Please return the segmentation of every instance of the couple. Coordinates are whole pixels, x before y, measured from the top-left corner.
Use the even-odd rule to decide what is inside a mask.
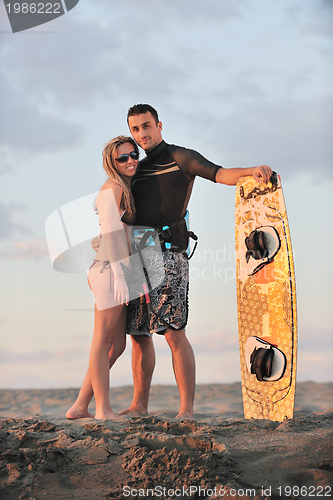
[[[186,247],[181,236],[177,237],[189,200],[196,175],[221,184],[235,185],[240,177],[252,175],[258,182],[268,183],[272,173],[269,166],[226,169],[211,162],[195,151],[165,143],[162,137],[162,124],[155,109],[147,104],[138,104],[129,109],[127,119],[130,132],[133,138],[120,136],[112,140],[103,150],[103,166],[109,177],[97,197],[96,202],[102,234],[100,246],[94,245],[97,254],[88,274],[88,280],[96,301],[93,339],[89,359],[89,367],[77,400],[66,414],[67,418],[74,419],[94,416],[88,412],[88,405],[94,394],[96,403],[95,419],[108,419],[116,417],[110,406],[109,395],[109,370],[125,349],[126,333],[132,336],[132,363],[134,391],[132,404],[120,415],[147,415],[148,398],[155,361],[155,353],[151,333],[163,334],[171,350],[173,367],[180,396],[180,406],[177,418],[192,418],[195,384],[195,361],[193,351],[185,333],[188,314],[188,291],[189,271]],[[160,231],[169,226],[175,234],[176,244],[171,247],[164,243],[163,250],[164,280],[154,292],[153,308],[148,308],[144,294],[140,297],[129,302],[129,293],[125,278],[131,241],[130,227],[135,221],[135,225],[156,228]],[[127,227],[115,250],[108,235],[122,227]],[[138,163],[139,154],[137,144],[145,151],[146,157]]]

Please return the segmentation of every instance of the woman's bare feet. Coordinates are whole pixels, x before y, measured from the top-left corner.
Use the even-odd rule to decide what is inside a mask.
[[[118,417],[119,416],[115,413],[110,409],[111,410],[108,410],[96,411],[95,417],[93,418],[100,420],[104,420],[113,419]]]
[[[78,407],[74,404],[66,413],[66,418],[72,420],[84,418],[94,418],[93,414],[89,412],[87,408]]]
[[[187,411],[183,412],[179,412],[179,414],[174,418],[191,419],[193,418],[193,412]]]

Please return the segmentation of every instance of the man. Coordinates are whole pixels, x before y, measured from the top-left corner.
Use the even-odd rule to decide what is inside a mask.
[[[138,104],[129,109],[127,120],[130,131],[135,141],[145,152],[148,156],[139,162],[138,170],[133,179],[132,187],[137,213],[135,224],[162,229],[174,221],[180,221],[185,214],[196,175],[221,184],[235,185],[240,177],[251,175],[258,181],[267,183],[273,171],[267,166],[226,169],[210,162],[195,151],[164,143],[162,136],[162,124],[155,109],[146,104]],[[188,311],[187,295],[188,287],[188,262],[183,248],[178,248],[174,251],[166,246],[163,255],[166,278],[157,291],[155,303],[157,309],[153,312],[149,311],[143,297],[131,302],[128,309],[128,322],[127,331],[132,337],[132,361],[134,392],[132,404],[121,414],[130,414],[143,415],[147,414],[149,393],[155,362],[155,352],[151,336],[153,332],[163,334],[171,349],[174,372],[180,395],[180,407],[177,418],[192,418],[195,383],[195,361],[193,351],[185,333]]]

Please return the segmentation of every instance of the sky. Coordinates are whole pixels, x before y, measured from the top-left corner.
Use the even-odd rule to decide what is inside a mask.
[[[196,0],[80,0],[76,7],[61,17],[39,27],[12,34],[4,5],[0,2],[0,262],[1,282],[0,321],[0,388],[37,388],[80,387],[87,366],[93,326],[94,301],[84,274],[56,273],[51,264],[45,239],[45,222],[50,214],[65,204],[98,191],[105,180],[101,157],[102,148],[114,136],[128,133],[126,119],[127,109],[135,103],[148,102],[157,109],[163,125],[163,137],[168,142],[195,149],[212,161],[225,167],[268,164],[281,175],[288,214],[295,260],[299,339],[297,380],[333,381],[332,312],[332,195],[333,65],[332,61],[333,5],[330,0],[207,0],[203,3]],[[234,251],[234,187],[222,186],[197,178],[189,206],[191,227],[199,237],[199,245],[190,265],[190,313],[187,334],[196,355],[198,383],[228,383],[240,381]],[[155,336],[157,361],[153,384],[174,384],[170,353],[164,338]],[[129,338],[128,347],[111,372],[111,385],[118,386],[132,384]]]

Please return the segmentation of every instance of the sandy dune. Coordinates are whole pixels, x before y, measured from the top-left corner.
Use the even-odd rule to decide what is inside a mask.
[[[243,420],[240,384],[198,386],[196,396],[196,412],[193,419],[180,421],[175,418],[179,402],[177,390],[174,386],[153,386],[150,402],[150,413],[148,417],[122,417],[105,422],[88,419],[69,421],[62,416],[77,396],[77,389],[57,390],[1,391],[0,418],[0,500],[36,499],[61,500],[73,499],[90,500],[125,498],[208,498],[261,499],[332,498],[333,470],[333,383],[320,384],[310,383],[298,383],[294,419],[281,423],[262,420]],[[112,389],[111,398],[115,412],[124,409],[131,401],[132,387]]]

